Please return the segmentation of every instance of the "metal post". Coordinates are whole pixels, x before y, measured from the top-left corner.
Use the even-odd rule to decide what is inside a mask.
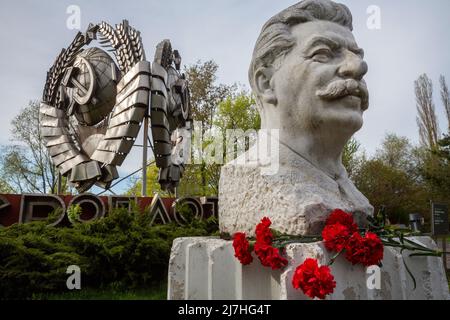
[[[447,260],[447,256],[446,252],[447,239],[446,237],[442,237],[442,244],[443,258],[444,266],[446,273],[448,269]]]
[[[59,171],[58,169],[57,185],[57,195],[63,194],[62,193],[62,176],[60,172]]]
[[[148,135],[148,128],[149,122],[148,115],[146,115],[144,119],[144,128],[143,145],[143,149],[142,170],[142,192],[141,192],[143,197],[147,196],[147,161],[148,141],[147,139]]]

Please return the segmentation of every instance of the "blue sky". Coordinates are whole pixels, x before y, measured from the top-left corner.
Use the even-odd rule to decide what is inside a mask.
[[[112,24],[118,23],[123,19],[129,20],[131,25],[141,31],[148,57],[153,57],[155,44],[167,37],[183,56],[183,64],[191,64],[199,60],[215,60],[219,66],[219,81],[228,84],[237,82],[248,86],[247,71],[255,41],[264,22],[279,11],[298,1],[292,0],[194,0],[188,1],[168,0],[162,1],[126,0],[99,1],[33,0],[1,0],[0,5],[0,38],[3,46],[0,52],[0,91],[1,97],[0,144],[8,144],[10,139],[10,121],[30,99],[40,99],[47,71],[61,49],[69,44],[77,31],[66,28],[67,6],[78,5],[81,10],[81,31],[91,22],[107,21]],[[438,77],[442,73],[450,83],[450,36],[450,0],[341,0],[353,13],[355,36],[360,46],[365,49],[369,72],[366,78],[371,96],[370,107],[365,116],[365,125],[356,137],[369,154],[373,154],[387,132],[392,132],[409,138],[414,142],[418,142],[413,82],[421,73],[427,73],[435,83],[435,103],[442,131],[446,132],[447,124],[438,92]],[[366,11],[370,5],[379,6],[381,15],[381,30],[369,30],[366,24],[369,15]],[[139,152],[138,148],[125,162],[120,171],[124,174],[140,167]]]

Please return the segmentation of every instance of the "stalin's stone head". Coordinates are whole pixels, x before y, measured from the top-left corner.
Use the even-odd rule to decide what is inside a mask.
[[[352,33],[352,15],[346,6],[327,0],[305,0],[294,5],[273,16],[263,27],[256,43],[249,72],[249,80],[257,101],[263,132],[268,132],[278,138],[278,170],[273,175],[262,175],[259,169],[263,167],[257,147],[253,147],[244,155],[250,159],[259,159],[241,166],[238,161],[232,161],[222,168],[219,191],[219,211],[221,231],[231,233],[242,231],[253,234],[255,225],[265,216],[271,217],[273,228],[288,234],[320,234],[328,215],[337,208],[351,213],[362,228],[366,222],[366,217],[373,214],[373,209],[366,197],[360,193],[349,178],[341,159],[344,147],[354,133],[363,126],[363,113],[369,106],[368,91],[363,78],[368,70],[363,51],[357,44]]]
[[[363,113],[368,107],[368,93],[363,77],[368,70],[363,51],[357,44],[352,33],[352,15],[346,6],[327,0],[306,0],[287,8],[270,19],[264,26],[256,43],[249,72],[249,78],[252,89],[256,97],[261,116],[263,129],[280,129],[280,140],[316,163],[317,153],[323,150],[310,150],[315,147],[328,148],[336,154],[340,154],[343,147],[353,134],[361,128],[363,123]],[[335,175],[337,168],[321,168]]]

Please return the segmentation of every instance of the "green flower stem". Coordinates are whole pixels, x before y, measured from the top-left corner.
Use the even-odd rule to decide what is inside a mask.
[[[419,246],[415,247],[408,245],[395,242],[386,241],[382,239],[382,243],[386,246],[402,248],[402,249],[412,251],[420,251],[423,255],[427,254],[431,256],[441,256],[443,252],[438,250],[429,249],[424,247]]]
[[[284,240],[282,239],[295,240],[300,241],[304,239],[309,240],[313,239],[315,240],[320,239],[317,241],[321,241],[322,239],[322,237],[318,235],[304,236],[283,235],[282,235],[276,237],[276,240]]]
[[[343,248],[332,257],[327,265],[330,266],[334,263],[337,258],[345,249]]]
[[[301,243],[312,243],[320,241],[321,240],[315,239],[310,239],[299,241],[298,239],[288,240],[279,241],[278,239],[273,242],[276,244],[276,247],[283,248],[290,244]]]

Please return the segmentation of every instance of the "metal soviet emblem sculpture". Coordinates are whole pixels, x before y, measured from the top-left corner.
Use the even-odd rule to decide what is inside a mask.
[[[189,97],[189,90],[184,75],[180,73],[181,58],[177,50],[173,51],[169,40],[162,41],[157,47],[153,63],[147,62],[140,34],[125,20],[115,28],[104,22],[97,25],[90,25],[86,33],[78,33],[68,48],[62,50],[48,73],[40,109],[41,123],[41,133],[47,143],[48,151],[56,167],[79,192],[85,192],[95,185],[107,189],[118,176],[116,167],[121,165],[133,146],[141,126],[150,116],[156,166],[160,169],[159,182],[164,190],[173,191],[178,184],[184,169],[184,147],[191,127]],[[101,46],[109,49],[114,55],[116,61],[105,51],[97,47],[86,47],[98,38]]]

